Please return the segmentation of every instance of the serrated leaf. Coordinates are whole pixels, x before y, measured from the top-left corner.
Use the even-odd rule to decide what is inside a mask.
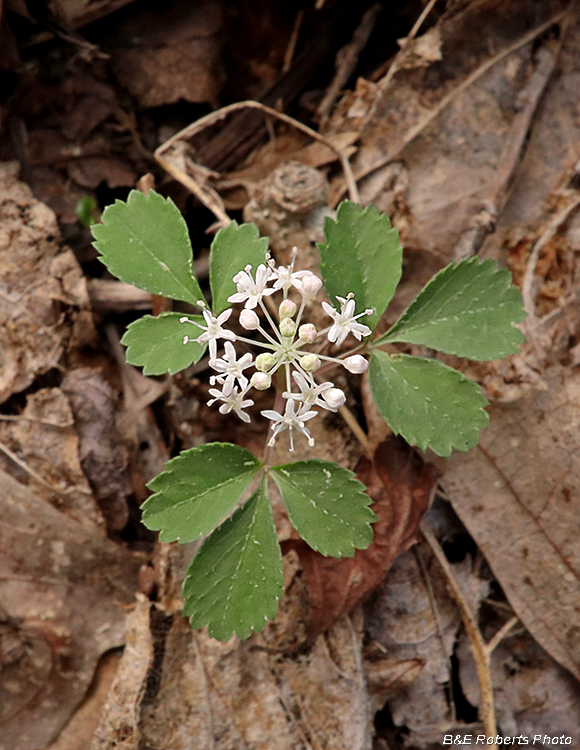
[[[365,486],[357,480],[352,472],[332,462],[320,460],[307,460],[271,468],[271,475],[278,487],[286,506],[291,523],[309,546],[324,555],[336,557],[353,557],[355,549],[364,549],[372,542],[373,532],[371,524],[378,519],[368,506],[373,502],[365,491]]]
[[[279,600],[283,592],[283,563],[264,479],[257,492],[206,540],[188,569],[183,588],[185,603],[184,614],[190,616],[191,627],[198,628],[207,625],[210,636],[223,641],[228,640],[234,632],[242,639],[246,638],[254,631],[261,632],[267,620],[275,617]]]
[[[318,244],[321,259],[320,268],[326,291],[331,303],[337,307],[336,296],[346,297],[348,293],[354,293],[358,313],[369,308],[374,308],[374,314],[361,318],[360,322],[374,328],[392,298],[401,276],[402,266],[402,250],[397,232],[386,215],[380,213],[372,204],[366,208],[345,200],[338,208],[336,221],[327,217],[325,221],[326,244]]]
[[[258,227],[250,223],[239,226],[236,221],[232,221],[230,225],[219,230],[212,243],[210,253],[210,283],[212,294],[212,308],[214,315],[217,315],[229,306],[227,298],[236,292],[236,286],[233,281],[233,277],[247,265],[252,265],[254,274],[258,265],[263,264],[268,247],[268,239],[259,237]]]
[[[190,342],[183,344],[184,336],[195,330],[179,322],[183,314],[168,312],[155,317],[146,315],[130,324],[120,343],[127,346],[126,358],[129,363],[138,366],[142,366],[144,375],[161,375],[168,372],[172,375],[199,361],[203,355],[207,345]],[[204,324],[203,316],[188,315],[188,318]]]
[[[406,342],[425,345],[440,351],[477,360],[490,360],[502,358],[517,351],[525,336],[514,326],[525,318],[521,293],[511,282],[511,273],[505,269],[498,269],[493,259],[482,261],[474,256],[457,264],[450,264],[436,275],[424,288],[395,325],[375,343],[390,342]]]
[[[481,393],[481,388],[457,371],[434,359],[424,359],[402,354],[390,356],[384,352],[375,349],[371,356],[369,371],[370,384],[373,397],[383,417],[397,435],[401,435],[411,444],[416,444],[422,449],[430,448],[441,456],[450,456],[452,449],[467,450],[477,445],[480,429],[488,425],[488,416],[483,408],[488,403]]]
[[[147,195],[134,190],[129,195],[127,202],[118,200],[103,211],[101,224],[92,225],[91,230],[96,241],[94,245],[101,254],[101,260],[111,272],[120,279],[153,293],[195,304],[204,297],[193,273],[192,250],[186,223],[173,202],[150,190]]]
[[[142,506],[142,519],[146,527],[153,530],[161,530],[159,539],[165,542],[178,541],[182,543],[189,542],[207,534],[228,514],[240,499],[262,465],[249,451],[229,443],[211,443],[185,451],[166,464],[165,470],[147,485],[154,493]]]

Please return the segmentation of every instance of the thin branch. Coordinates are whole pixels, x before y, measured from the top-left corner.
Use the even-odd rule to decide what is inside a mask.
[[[485,643],[469,604],[462,592],[453,573],[441,546],[427,523],[421,522],[421,531],[429,544],[445,575],[450,593],[456,602],[461,614],[465,629],[469,638],[476,666],[481,695],[481,716],[484,726],[484,730],[487,736],[495,736],[497,732],[494,704],[493,691],[490,668],[490,652]]]

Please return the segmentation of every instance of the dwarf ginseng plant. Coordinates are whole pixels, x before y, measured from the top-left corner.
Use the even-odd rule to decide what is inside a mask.
[[[271,466],[269,458],[274,441],[287,438],[291,453],[296,439],[314,443],[308,426],[321,410],[336,411],[345,403],[345,393],[326,378],[334,366],[356,374],[369,370],[370,386],[379,410],[394,432],[422,449],[429,448],[443,456],[475,446],[488,418],[480,387],[438,360],[384,352],[381,345],[406,342],[477,360],[493,360],[516,352],[524,337],[514,325],[524,318],[522,299],[508,272],[476,257],[446,267],[431,280],[390,330],[371,341],[372,332],[393,296],[401,275],[402,253],[397,232],[377,209],[344,202],[339,206],[336,219],[326,219],[326,242],[320,245],[320,276],[300,269],[298,257],[287,267],[277,265],[267,252],[268,244],[254,225],[233,223],[217,232],[210,251],[211,309],[206,302],[193,272],[192,251],[186,225],[174,203],[151,191],[147,196],[133,190],[126,203],[119,201],[105,209],[101,223],[92,229],[104,265],[119,278],[154,293],[192,304],[201,314],[168,313],[141,318],[130,325],[123,339],[129,363],[142,366],[146,375],[174,374],[198,361],[209,349],[210,396],[221,412],[249,422],[253,391],[273,388],[273,408],[260,412],[270,423],[264,461],[233,443],[213,443],[181,452],[149,486],[154,494],[142,505],[145,526],[160,531],[160,540],[187,542],[207,537],[189,567],[183,589],[185,612],[194,627],[208,626],[210,635],[225,641],[234,633],[244,639],[275,616],[283,588],[283,567],[268,495],[269,480],[277,484],[293,526],[309,546],[327,556],[350,556],[371,543],[374,517],[365,488],[349,470],[334,463],[312,459]],[[321,303],[329,325],[320,331],[304,318],[324,284],[328,302]],[[342,351],[350,339],[356,351]]]

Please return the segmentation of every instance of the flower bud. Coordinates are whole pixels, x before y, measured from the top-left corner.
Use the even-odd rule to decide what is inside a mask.
[[[367,360],[363,356],[359,355],[353,355],[342,360],[343,366],[350,372],[356,374],[361,374],[367,371],[369,365]]]
[[[266,372],[272,368],[276,363],[277,359],[274,355],[267,353],[260,353],[256,358],[254,365],[256,369],[261,372]]]
[[[300,365],[305,371],[310,372],[314,372],[319,368],[321,364],[321,360],[317,355],[313,354],[307,354],[300,359]]]
[[[317,336],[318,332],[316,328],[313,324],[310,323],[301,325],[298,330],[299,338],[303,341],[307,343],[313,343]]]
[[[259,318],[258,317],[254,310],[245,308],[247,309],[242,310],[239,317],[240,325],[246,330],[254,330],[258,328],[260,324]]]
[[[279,306],[279,315],[281,320],[284,319],[293,317],[296,312],[297,306],[293,301],[289,299],[285,299]]]
[[[264,390],[268,389],[271,385],[271,376],[264,372],[255,372],[252,376],[250,380],[250,385],[258,390]]]
[[[286,338],[291,338],[295,335],[296,331],[296,325],[294,321],[290,318],[284,318],[280,323],[279,328],[281,335]]]
[[[346,396],[342,390],[337,388],[331,388],[322,394],[323,398],[331,409],[335,410],[343,406],[346,400]]]
[[[322,286],[322,280],[314,274],[310,274],[306,275],[301,279],[301,288],[302,292],[305,297],[310,298],[314,297],[318,292]]]

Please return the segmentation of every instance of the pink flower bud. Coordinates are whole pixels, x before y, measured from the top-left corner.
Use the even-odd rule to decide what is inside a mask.
[[[305,371],[309,372],[313,372],[317,370],[321,365],[321,360],[317,355],[313,354],[307,354],[300,359],[300,365]]]
[[[359,355],[353,355],[341,361],[343,365],[349,372],[356,374],[362,374],[368,370],[368,362],[363,356]]]
[[[322,286],[322,280],[318,277],[312,273],[304,276],[301,280],[301,290],[305,297],[310,298],[315,296],[318,292]]]
[[[262,372],[255,372],[252,376],[250,380],[250,385],[258,390],[264,390],[268,389],[271,385],[271,376],[266,373]]]
[[[307,343],[313,343],[317,336],[318,332],[315,326],[311,323],[307,323],[300,326],[298,333],[301,340]]]
[[[290,318],[285,318],[280,321],[279,330],[283,337],[287,338],[291,338],[295,335],[296,331],[296,325],[294,321]]]
[[[346,396],[342,390],[337,388],[332,388],[323,393],[323,398],[331,409],[335,410],[343,406],[346,400]]]
[[[289,299],[285,299],[279,306],[279,313],[280,319],[290,318],[293,317],[297,309],[296,305],[293,301]]]
[[[242,310],[239,317],[240,325],[246,330],[254,330],[258,328],[260,324],[259,319],[256,313],[251,309],[247,309]]]

